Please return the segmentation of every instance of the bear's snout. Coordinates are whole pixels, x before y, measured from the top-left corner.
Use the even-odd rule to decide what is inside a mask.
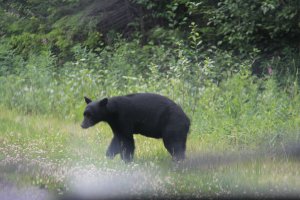
[[[81,126],[83,129],[87,129],[89,126],[83,122],[81,125]]]

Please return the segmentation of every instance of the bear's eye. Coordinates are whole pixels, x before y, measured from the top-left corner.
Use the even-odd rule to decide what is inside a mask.
[[[90,117],[90,114],[88,112],[84,112],[84,116],[86,117]]]

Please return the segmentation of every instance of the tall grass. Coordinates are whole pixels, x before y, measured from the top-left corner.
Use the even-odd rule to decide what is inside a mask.
[[[273,146],[278,139],[289,138],[289,134],[299,132],[300,98],[297,79],[284,90],[278,86],[276,81],[270,74],[261,79],[251,75],[249,66],[247,62],[241,63],[238,71],[228,77],[224,75],[221,82],[217,70],[220,64],[209,58],[197,59],[192,59],[190,55],[181,45],[171,51],[162,46],[147,46],[139,47],[139,43],[121,43],[112,49],[106,48],[97,54],[77,46],[73,47],[74,60],[59,67],[57,58],[48,51],[44,51],[38,55],[31,55],[27,61],[10,62],[9,65],[4,65],[14,54],[1,51],[3,66],[9,66],[18,70],[11,72],[8,67],[1,71],[0,82],[0,89],[1,93],[0,104],[23,113],[43,114],[78,121],[82,119],[82,112],[85,106],[82,96],[88,96],[93,99],[97,99],[136,92],[153,92],[168,96],[183,107],[192,121],[191,134],[200,135],[212,134],[219,139],[224,139],[234,145],[247,144],[255,144],[260,141],[267,141]]]

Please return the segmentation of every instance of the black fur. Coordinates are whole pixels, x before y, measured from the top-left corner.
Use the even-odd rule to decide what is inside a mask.
[[[140,134],[148,137],[157,138],[162,138],[165,146],[168,151],[172,156],[174,160],[181,160],[185,158],[186,140],[190,124],[190,120],[179,106],[171,100],[161,95],[149,93],[137,93],[124,96],[118,96],[110,98],[105,98],[99,101],[93,101],[86,97],[85,98],[87,105],[84,112],[84,119],[81,125],[83,129],[90,127],[101,121],[107,122],[110,126],[114,135],[106,153],[107,157],[111,158],[120,153],[123,160],[127,162],[133,160],[134,150],[134,143],[133,134]]]

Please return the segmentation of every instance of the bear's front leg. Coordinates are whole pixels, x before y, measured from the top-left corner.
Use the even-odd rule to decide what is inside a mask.
[[[132,161],[133,159],[135,146],[134,145],[134,141],[133,136],[128,136],[130,137],[122,137],[120,140],[121,152],[121,156],[122,160],[126,162],[127,163]]]
[[[118,137],[114,136],[106,152],[106,157],[111,158],[109,159],[113,159],[117,154],[121,152],[120,142]]]

